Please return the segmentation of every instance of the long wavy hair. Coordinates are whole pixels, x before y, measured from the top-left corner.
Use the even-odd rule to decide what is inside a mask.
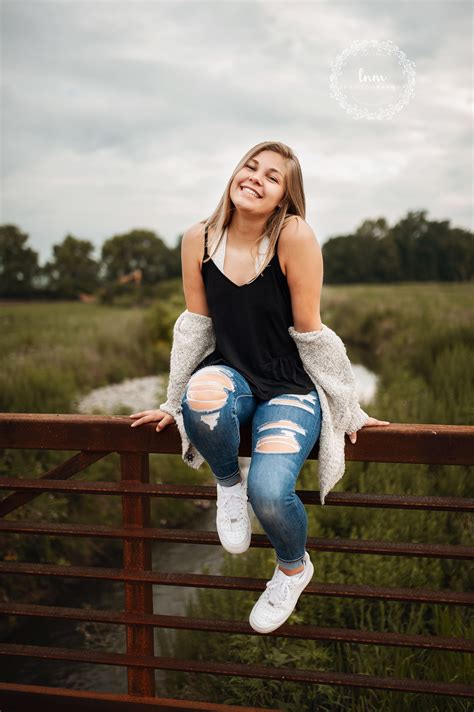
[[[215,210],[208,218],[201,221],[207,228],[212,230],[213,235],[209,242],[209,256],[204,261],[211,259],[223,236],[226,227],[230,224],[235,207],[230,198],[230,188],[235,176],[245,164],[262,151],[267,150],[273,151],[281,155],[285,160],[286,171],[285,182],[285,191],[280,208],[276,208],[266,221],[263,232],[256,240],[253,246],[258,251],[260,243],[267,237],[269,238],[268,248],[263,261],[259,268],[255,278],[261,274],[273,257],[275,245],[281,229],[292,216],[299,216],[305,219],[306,205],[301,167],[298,158],[290,147],[281,142],[265,141],[254,146],[242,157],[233,171],[222,196]]]

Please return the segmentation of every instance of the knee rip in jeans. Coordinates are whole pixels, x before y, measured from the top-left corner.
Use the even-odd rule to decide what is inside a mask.
[[[278,428],[279,432],[274,434],[270,434],[259,438],[255,447],[255,452],[269,453],[270,452],[277,452],[294,453],[300,451],[300,446],[295,436],[295,432],[305,435],[306,430],[298,424],[288,420],[281,420],[263,424],[258,427],[259,432],[268,429],[273,429]]]
[[[268,405],[289,405],[303,409],[312,414],[315,414],[315,410],[311,406],[317,401],[317,397],[314,393],[302,394],[304,395],[296,394],[287,394],[275,397],[268,401]],[[309,400],[310,405],[307,404]]]
[[[211,366],[202,369],[192,376],[189,381],[186,396],[187,402],[193,411],[202,411],[201,420],[209,425],[211,430],[216,426],[221,409],[228,399],[228,392],[225,388],[233,391],[235,387],[233,382],[229,375],[223,369],[218,366]]]
[[[270,453],[284,452],[287,453],[297,453],[300,449],[300,445],[294,433],[306,434],[306,430],[300,425],[289,420],[280,420],[261,425],[258,429],[259,432],[266,429],[273,428],[279,428],[279,432],[259,438],[256,444],[255,452]],[[268,401],[268,405],[288,405],[300,408],[314,414],[314,408],[310,406],[316,402],[316,396],[312,393],[307,394],[291,394],[274,397]],[[310,405],[306,404],[309,400]]]

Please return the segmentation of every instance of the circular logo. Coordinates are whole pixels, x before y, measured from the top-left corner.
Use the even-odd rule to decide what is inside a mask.
[[[361,40],[354,42],[339,55],[333,63],[329,81],[330,94],[350,116],[356,119],[390,119],[404,108],[414,94],[415,84],[415,66],[397,46],[390,41],[368,40]]]

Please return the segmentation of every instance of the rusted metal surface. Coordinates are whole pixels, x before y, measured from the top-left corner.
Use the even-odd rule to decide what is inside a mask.
[[[5,683],[0,683],[0,702],[5,706],[1,712],[24,712],[34,707],[35,712],[49,712],[53,710],[61,712],[116,712],[189,712],[193,711],[206,712],[283,712],[282,708],[264,708],[260,707],[220,704],[209,702],[181,700],[159,697],[130,696],[126,695],[75,690],[70,690],[63,688]]]
[[[329,671],[310,670],[231,663],[178,659],[157,656],[143,657],[107,652],[27,645],[0,644],[0,655],[40,658],[50,660],[59,660],[110,665],[139,667],[225,675],[290,681],[315,684],[324,684],[365,688],[466,697],[474,697],[474,687],[458,683],[448,683],[426,680],[415,680],[408,678],[391,678],[357,673],[341,673]]]
[[[114,528],[94,525],[43,523],[20,521],[1,521],[0,531],[17,533],[56,536],[96,537],[102,538],[143,539],[168,542],[213,545],[221,545],[217,532],[208,531],[178,530],[151,527],[147,529],[118,527]],[[471,560],[474,559],[474,549],[469,546],[364,540],[355,540],[343,538],[326,538],[308,537],[306,549],[321,552],[340,552],[356,554],[367,554],[409,556]],[[264,534],[252,534],[250,547],[272,548],[271,543]]]
[[[66,479],[84,470],[90,465],[103,458],[109,452],[81,452],[76,454],[66,461],[53,468],[36,480],[28,480],[40,486],[44,479],[53,480]],[[32,491],[25,491],[26,488],[21,488],[15,487],[16,492],[4,498],[0,504],[0,517],[4,516],[39,495]],[[18,478],[0,478],[0,482],[9,479],[16,480],[18,483]]]
[[[41,564],[10,562],[0,562],[0,574],[16,574],[23,575],[90,579],[114,581],[143,581],[158,585],[183,586],[214,589],[254,591],[264,591],[267,578],[233,577],[214,575],[167,572],[139,572],[97,567],[62,566],[50,564]],[[309,583],[304,593],[319,596],[408,602],[468,606],[474,606],[474,593],[443,590],[414,589],[397,587],[383,587],[371,585],[326,583]]]
[[[0,612],[16,616],[26,616],[56,618],[119,625],[192,630],[198,631],[256,635],[255,632],[247,622],[211,619],[200,619],[183,616],[159,615],[100,610],[19,604],[4,604],[0,603]],[[474,653],[474,639],[466,639],[458,637],[451,637],[405,634],[348,629],[318,627],[313,625],[293,624],[283,624],[278,630],[268,634],[270,636],[375,645],[443,650],[454,652]]]
[[[113,538],[123,540],[123,569],[113,569],[0,561],[0,574],[83,578],[124,582],[124,611],[104,611],[15,603],[0,603],[0,613],[16,616],[50,617],[126,626],[127,654],[13,644],[0,646],[0,655],[125,666],[128,672],[129,695],[114,695],[114,710],[138,710],[150,705],[155,709],[202,709],[190,702],[163,700],[164,708],[154,690],[154,670],[159,669],[249,677],[454,696],[474,696],[474,689],[468,685],[427,680],[398,679],[357,674],[154,657],[154,628],[186,629],[200,632],[256,635],[248,622],[153,615],[153,585],[187,586],[217,589],[257,591],[265,590],[266,579],[159,572],[152,571],[151,550],[153,543],[165,542],[220,545],[217,532],[152,528],[150,524],[150,497],[216,499],[215,487],[153,484],[149,482],[149,453],[181,453],[181,442],[175,425],[158,434],[152,424],[133,430],[127,417],[25,414],[0,414],[0,448],[78,450],[83,451],[36,479],[0,478],[0,489],[9,492],[0,503],[0,516],[10,515],[24,503],[44,493],[119,495],[122,501],[122,527],[60,523],[32,522],[4,518],[0,523],[0,532],[39,535]],[[356,446],[346,440],[346,460],[467,465],[474,463],[474,426],[393,424],[359,431]],[[269,636],[363,645],[376,645],[446,651],[462,654],[473,651],[473,641],[456,637],[404,634],[393,631],[368,631],[284,624]],[[474,551],[468,546],[410,542],[373,541],[308,537],[307,548],[317,556],[324,552],[472,560]],[[473,593],[316,582],[309,584],[302,595],[369,599],[468,606],[474,603]],[[474,510],[474,500],[446,497],[340,492],[331,492],[325,501],[328,506],[467,512]],[[121,455],[121,482],[91,482],[69,481],[70,477],[114,450]],[[38,711],[52,706],[53,688],[20,685],[10,686],[9,693],[15,697],[29,695]],[[71,700],[79,691],[62,691],[69,698],[67,708],[88,710],[104,702],[98,693],[88,693],[89,698]],[[240,455],[250,455],[251,429],[242,428]],[[297,490],[304,504],[320,505],[319,492]],[[251,547],[272,547],[266,535],[252,535]],[[201,708],[211,710],[238,709],[250,712],[254,707],[217,706]],[[308,459],[317,457],[317,445]],[[6,683],[0,683],[0,691],[7,691]]]
[[[59,493],[114,495],[133,494],[141,494],[153,497],[195,498],[211,500],[216,500],[216,488],[209,486],[160,484],[146,484],[131,482],[88,482],[72,481],[68,482],[46,481],[34,479],[21,479],[3,476],[0,480],[0,490],[12,490],[32,492],[40,494],[44,492]],[[347,492],[333,493],[326,495],[325,505],[330,506],[386,508],[439,511],[474,512],[474,498],[416,496],[408,495],[357,493]],[[320,505],[319,491],[301,490],[296,491],[305,504]],[[0,510],[0,516],[4,513]]]
[[[15,448],[158,453],[181,453],[181,442],[176,424],[170,424],[162,433],[157,433],[153,424],[145,424],[137,428],[130,428],[130,419],[126,416],[111,416],[70,414],[0,413],[0,448]],[[346,438],[346,459],[359,461],[470,465],[473,461],[473,426],[453,425],[392,423],[387,426],[376,426],[359,430],[355,446]],[[251,456],[251,426],[242,426],[240,456]],[[308,457],[315,460],[319,451],[317,443]]]
[[[142,538],[124,539],[123,546],[123,567],[125,571],[152,571],[152,553],[150,540]],[[136,527],[141,530],[150,525],[150,498],[143,495],[125,494],[122,499],[123,524],[128,527]],[[125,581],[125,610],[130,613],[153,614],[153,587],[150,583]],[[127,655],[154,656],[154,645],[153,628],[134,622],[127,623],[126,630]],[[120,453],[122,482],[130,482],[149,483],[149,456],[141,453]],[[155,692],[154,670],[150,668],[135,669],[128,667],[128,694],[153,696]]]

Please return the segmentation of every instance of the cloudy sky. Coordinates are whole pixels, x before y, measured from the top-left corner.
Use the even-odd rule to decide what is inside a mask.
[[[181,231],[212,213],[236,164],[248,149],[262,140],[279,140],[292,146],[303,168],[308,220],[321,244],[334,235],[353,231],[364,219],[385,216],[391,224],[411,210],[427,209],[429,219],[449,219],[456,226],[472,229],[472,3],[461,1],[284,2],[258,1],[65,0],[0,0],[2,26],[1,223],[13,223],[26,232],[42,264],[52,256],[52,247],[70,233],[97,245],[96,258],[103,240],[134,228],[152,229],[173,247]],[[356,40],[390,40],[415,64],[417,88],[407,105],[390,120],[354,119],[329,93],[332,62]]]

